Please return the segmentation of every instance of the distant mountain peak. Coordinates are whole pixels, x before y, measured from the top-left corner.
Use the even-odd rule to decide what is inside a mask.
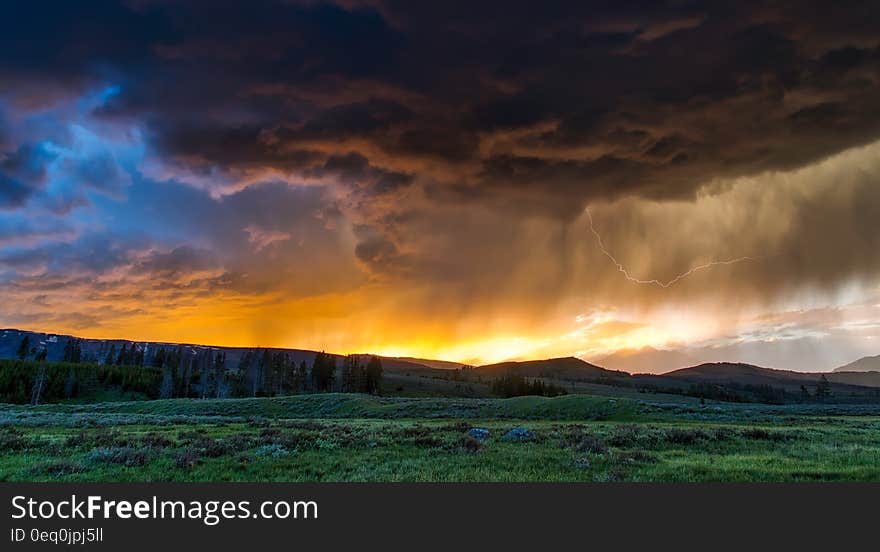
[[[835,368],[832,372],[880,372],[880,355],[874,356],[867,356],[845,365]]]
[[[491,375],[502,375],[508,373],[513,373],[529,377],[540,377],[544,376],[562,378],[612,378],[629,377],[628,373],[609,370],[575,357],[570,356],[546,359],[519,361],[511,361],[496,363],[480,366],[476,369],[481,373]]]

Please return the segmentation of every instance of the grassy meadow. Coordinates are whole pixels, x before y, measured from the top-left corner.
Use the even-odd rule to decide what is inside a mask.
[[[266,398],[212,400],[180,399],[92,404],[16,405],[0,405],[0,481],[608,481],[880,481],[880,411],[871,406],[799,405],[782,406],[746,405],[572,395],[553,398],[525,397],[506,399],[428,398],[385,398],[347,394],[324,394]],[[480,439],[468,434],[474,428],[488,430],[488,437]],[[505,437],[513,428],[521,428],[517,435]]]

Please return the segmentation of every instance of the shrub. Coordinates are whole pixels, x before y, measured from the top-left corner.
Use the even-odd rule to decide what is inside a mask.
[[[149,432],[140,438],[140,443],[146,447],[156,449],[161,449],[173,446],[174,443],[163,435],[157,432]]]
[[[716,440],[721,441],[730,439],[736,436],[736,432],[728,428],[716,428],[712,433],[713,438]]]
[[[89,453],[88,458],[90,462],[97,463],[104,463],[124,465],[128,467],[141,466],[145,465],[148,460],[147,452],[142,450],[126,446],[124,447],[96,447]]]
[[[575,428],[577,429],[565,437],[560,444],[563,448],[572,448],[580,452],[586,452],[596,454],[604,454],[608,452],[608,448],[602,439],[594,435],[584,432],[579,428]]]
[[[535,441],[537,437],[533,431],[529,429],[521,427],[515,427],[503,435],[502,440],[507,441],[523,442],[526,441]]]
[[[334,446],[351,447],[365,446],[367,442],[367,435],[363,431],[355,430],[349,426],[339,426],[331,428],[326,428],[319,433],[317,441],[328,440],[332,440]]]
[[[268,444],[276,444],[281,436],[281,432],[279,429],[271,428],[265,428],[260,431],[258,439],[260,443],[268,445]]]
[[[674,428],[665,430],[665,440],[669,443],[683,445],[691,445],[695,444],[701,440],[709,439],[710,437],[705,431],[698,429],[687,429]]]
[[[608,438],[609,445],[616,447],[623,448],[637,447],[650,448],[656,446],[665,440],[665,432],[653,427],[647,427],[630,424],[615,426]]]
[[[635,451],[621,452],[617,457],[618,461],[625,464],[638,463],[636,462],[649,463],[656,463],[660,460],[654,455],[645,451],[639,450],[633,450]]]
[[[405,427],[396,431],[395,434],[400,437],[407,438],[412,438],[427,437],[431,435],[432,431],[430,428],[424,426],[418,425],[413,426]]]
[[[468,430],[472,426],[465,421],[461,420],[456,422],[446,425],[438,427],[436,431],[450,431],[458,433],[462,433]]]
[[[45,440],[38,443],[39,448],[47,455],[51,456],[55,456],[66,455],[68,451],[66,449],[63,444],[59,442]]]
[[[180,431],[178,434],[178,440],[186,442],[201,441],[207,437],[207,430],[201,428],[197,428],[199,429]]]
[[[462,435],[458,443],[458,448],[459,448],[469,453],[476,453],[482,451],[484,447],[483,443],[479,440],[466,434]]]
[[[131,446],[131,443],[118,430],[110,429],[111,430],[93,431],[88,432],[82,431],[75,435],[70,436],[66,441],[66,446],[71,448],[80,447],[90,447],[95,448],[99,447],[112,448]]]
[[[215,441],[208,436],[206,430],[200,428],[199,430],[183,431],[179,432],[178,437],[181,443],[193,448],[207,448]]]
[[[55,462],[41,465],[32,470],[33,473],[40,474],[49,475],[53,477],[59,477],[79,473],[86,471],[86,468],[82,465],[69,462],[65,462]]]
[[[222,446],[231,451],[242,451],[251,448],[254,444],[253,438],[247,434],[236,434],[224,438],[221,442]]]
[[[13,452],[27,448],[28,442],[23,433],[14,428],[6,428],[4,431],[0,432],[0,454],[7,452]]]
[[[424,448],[436,448],[442,446],[443,442],[442,440],[436,437],[432,436],[418,436],[413,439],[413,443],[417,446]]]
[[[215,458],[223,456],[229,452],[229,448],[218,440],[212,439],[208,439],[201,443],[200,444],[200,452],[204,457]]]
[[[289,455],[289,451],[283,446],[279,444],[270,444],[266,445],[262,445],[255,450],[256,455],[265,457],[280,458]]]
[[[70,436],[66,439],[65,444],[68,448],[75,448],[83,446],[89,443],[90,441],[89,437],[82,430],[78,433]]]
[[[119,447],[123,447],[130,446],[129,440],[119,431],[111,429],[112,430],[103,430],[91,432],[91,440],[94,446]]]
[[[612,466],[609,470],[601,479],[602,481],[609,482],[617,482],[625,480],[627,476],[627,472],[620,466]]]
[[[305,420],[288,420],[281,423],[282,427],[297,429],[315,431],[319,431],[324,429],[326,427],[322,424],[317,422]]]
[[[604,454],[608,452],[608,449],[605,443],[602,439],[592,435],[584,435],[575,448],[582,452],[587,452],[595,454]]]
[[[201,455],[198,449],[191,447],[187,447],[174,456],[174,461],[177,468],[186,469],[192,469],[201,462]]]
[[[783,432],[775,431],[769,431],[765,429],[757,428],[752,428],[742,432],[742,436],[749,439],[764,440],[775,442],[780,442],[792,439],[791,435]]]

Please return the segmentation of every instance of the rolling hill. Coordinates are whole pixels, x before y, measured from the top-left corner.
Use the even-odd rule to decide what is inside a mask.
[[[540,377],[575,380],[588,379],[619,379],[632,377],[628,373],[606,369],[573,357],[565,357],[541,360],[521,361],[511,361],[480,366],[476,368],[477,373],[493,377],[509,374],[513,374],[528,377]]]
[[[821,375],[782,370],[771,369],[743,363],[721,363],[706,363],[695,366],[679,369],[664,373],[662,377],[681,379],[708,381],[716,382],[725,381],[736,381],[741,383],[758,384],[767,384],[789,382],[817,381]]]
[[[382,357],[404,362],[426,366],[432,368],[446,370],[459,370],[463,365],[463,363],[432,359],[428,359],[409,357]]]
[[[833,372],[837,373],[840,372],[880,372],[880,355],[874,356],[864,357],[845,365],[834,369]]]
[[[830,382],[832,394],[841,395],[872,395],[876,393],[875,388],[880,387],[880,374],[852,372],[822,373],[808,373],[773,369],[740,363],[707,363],[696,366],[672,371],[662,375],[661,378],[685,381],[696,383],[703,383],[735,385],[739,387],[752,386],[770,386],[791,393],[802,392],[802,386],[808,390],[812,390],[823,376]]]
[[[866,371],[864,372],[834,372],[827,374],[828,381],[870,387],[880,387],[880,372],[874,371]]]

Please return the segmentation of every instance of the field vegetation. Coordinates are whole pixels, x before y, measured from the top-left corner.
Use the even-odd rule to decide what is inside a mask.
[[[0,407],[0,480],[14,481],[608,481],[880,481],[880,412],[858,405],[788,406],[681,403],[581,395],[500,399],[397,398],[331,393],[272,398],[204,400],[192,399]]]

